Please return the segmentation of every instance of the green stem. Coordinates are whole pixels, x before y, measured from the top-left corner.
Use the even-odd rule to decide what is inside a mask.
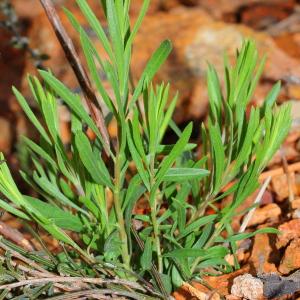
[[[157,205],[156,192],[157,190],[155,184],[155,170],[154,172],[155,156],[154,151],[150,151],[150,182],[150,186],[151,190],[150,194],[150,198],[151,216],[154,234],[154,241],[156,249],[158,262],[158,272],[161,273],[163,272],[163,263],[161,253],[160,237],[159,225],[157,221]]]
[[[114,206],[116,213],[117,218],[119,227],[119,231],[120,237],[122,244],[121,249],[122,247],[122,256],[123,262],[126,268],[130,270],[130,256],[128,250],[128,240],[125,227],[124,217],[122,211],[120,197],[120,177],[121,169],[120,162],[121,164],[120,154],[118,153],[116,157],[115,172],[115,179],[114,200]]]
[[[160,236],[159,225],[157,221],[156,210],[157,205],[156,200],[156,199],[154,199],[154,205],[151,208],[151,216],[154,234],[154,241],[158,259],[158,269],[159,273],[161,273],[163,272],[163,268],[161,252],[160,238],[158,237]],[[157,193],[154,193],[154,198],[155,198],[156,198],[155,194]],[[151,198],[153,197],[150,197],[150,201],[151,203]]]

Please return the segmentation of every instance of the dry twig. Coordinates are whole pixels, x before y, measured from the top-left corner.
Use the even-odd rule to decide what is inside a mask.
[[[136,283],[135,282],[127,281],[119,279],[110,279],[112,280],[106,279],[97,278],[83,277],[70,277],[54,276],[56,277],[51,277],[35,278],[26,280],[22,280],[18,282],[7,284],[2,285],[0,286],[0,290],[2,289],[6,289],[10,290],[18,287],[30,285],[38,285],[40,284],[53,282],[54,283],[78,283],[76,284],[86,283],[98,285],[114,284],[118,284],[121,285],[140,290],[145,292],[146,291],[143,287]]]
[[[254,206],[255,205],[260,203],[265,191],[266,191],[267,187],[268,186],[270,182],[272,177],[270,175],[265,181],[258,194],[254,202]],[[251,219],[255,211],[256,207],[253,207],[247,214],[244,219],[243,222],[240,227],[239,232],[239,233],[243,233],[247,227],[249,222]]]

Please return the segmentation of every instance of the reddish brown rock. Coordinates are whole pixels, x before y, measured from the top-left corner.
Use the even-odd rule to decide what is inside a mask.
[[[233,295],[229,294],[231,295],[226,295],[225,298],[227,300],[240,300],[243,298],[236,296]]]
[[[276,247],[279,249],[288,245],[289,242],[294,239],[300,238],[300,219],[294,219],[279,226],[278,228],[281,234],[278,235],[276,243]]]
[[[256,273],[262,273],[277,272],[277,269],[275,265],[275,262],[270,262],[272,258],[276,256],[280,257],[278,253],[274,253],[274,250],[271,244],[275,237],[267,234],[258,234],[254,237],[253,248],[252,246],[251,257],[249,258],[249,262],[255,269]]]
[[[270,5],[272,10],[274,6],[278,9],[283,6],[295,4],[295,0],[288,0],[284,1],[280,0],[263,0],[265,1],[257,0],[229,0],[231,1],[225,0],[211,0],[203,1],[205,0],[200,0],[201,6],[206,8],[216,19],[221,19],[230,15],[237,15],[241,16],[242,15],[237,13],[242,11],[247,12],[251,11],[251,8],[254,8],[258,6]],[[236,19],[235,17],[235,21],[237,21]]]
[[[281,149],[276,152],[273,157],[270,161],[268,165],[270,167],[276,165],[277,168],[279,164],[281,167],[282,165],[282,150],[284,153],[285,157],[288,162],[293,162],[298,160],[299,158],[299,152],[296,148],[294,144],[292,144],[284,143],[281,148]]]
[[[249,272],[250,266],[251,265],[247,264],[239,270],[236,271],[229,274],[226,274],[218,276],[204,276],[203,279],[211,288],[222,296],[225,296],[230,294],[230,290],[233,283],[234,278],[238,276],[246,273]],[[196,282],[192,284],[197,288],[197,284]]]
[[[277,2],[273,1],[273,3],[258,3],[253,5],[249,5],[242,8],[239,13],[239,17],[242,23],[253,28],[257,30],[265,29],[274,24],[281,21],[286,18],[290,16],[293,12],[295,4],[295,0],[287,0],[283,2]]]
[[[292,210],[293,209],[299,209],[300,207],[300,198],[296,198],[298,199],[294,199],[291,203]]]
[[[266,205],[265,206],[256,208],[254,213],[248,224],[248,227],[257,225],[262,224],[268,221],[269,222],[277,222],[281,214],[281,210],[279,206],[275,203],[271,203]]]
[[[197,285],[193,284],[194,285],[187,284],[189,283],[184,283],[180,289],[173,293],[173,297],[174,296],[176,300],[188,300],[190,299],[205,300],[209,299],[214,300],[220,300],[220,295],[217,293],[208,289],[208,288],[203,285],[198,283]]]
[[[287,96],[291,99],[296,100],[300,100],[300,86],[297,84],[290,84],[289,86],[288,84],[287,91]],[[300,49],[300,46],[299,47]],[[300,55],[299,56],[300,58]]]
[[[173,42],[174,48],[173,52],[168,60],[159,73],[157,80],[164,80],[172,82],[173,91],[178,90],[180,95],[178,108],[177,121],[183,121],[189,119],[196,119],[203,116],[206,111],[207,103],[207,95],[205,81],[205,76],[207,65],[207,61],[211,62],[216,68],[222,79],[223,69],[223,53],[227,52],[232,61],[235,54],[236,50],[241,44],[242,40],[246,37],[253,38],[257,43],[260,54],[265,53],[268,55],[267,65],[263,76],[268,79],[276,80],[292,74],[296,75],[300,75],[300,66],[297,60],[285,54],[274,42],[269,36],[263,33],[257,33],[245,26],[239,25],[231,25],[220,22],[214,22],[209,18],[200,10],[178,9],[167,14],[162,14],[153,16],[149,16],[145,19],[144,26],[138,36],[135,47],[136,59],[138,63],[133,66],[134,74],[140,74],[147,59],[157,46],[162,39],[169,38]],[[254,96],[256,102],[260,103],[269,89],[268,87],[263,92],[259,91]],[[145,43],[144,36],[149,36],[149,42]],[[161,19],[161,22],[156,21],[157,17]],[[148,34],[155,31],[155,35]]]
[[[300,238],[297,238],[292,241],[286,249],[284,255],[282,259],[279,267],[279,271],[283,274],[288,274],[291,272],[300,268]]]
[[[276,176],[272,178],[272,188],[276,195],[276,199],[280,202],[281,202],[289,197],[289,188],[288,179],[286,174],[281,175],[277,176]],[[295,183],[295,177],[294,173],[290,173],[289,175],[291,186],[292,190],[293,188],[293,193],[295,194],[297,193],[297,189]]]
[[[11,0],[11,2],[15,10],[18,17],[23,19],[24,18],[28,19],[33,18],[43,12],[43,10],[42,5],[38,2],[34,0],[26,0],[26,5],[24,5],[24,0]],[[58,2],[64,2],[62,1],[55,1]]]
[[[286,32],[274,37],[274,40],[278,47],[281,49],[290,56],[295,58],[299,58],[300,56],[300,34],[297,32],[293,33],[289,32]]]
[[[267,34],[257,33],[245,26],[228,24],[220,22],[215,22],[207,12],[198,8],[186,8],[180,7],[167,12],[158,12],[147,15],[135,42],[133,54],[133,72],[135,79],[140,75],[147,61],[163,39],[171,39],[174,49],[166,63],[160,71],[156,79],[157,83],[163,80],[172,83],[171,95],[179,91],[179,99],[178,106],[175,116],[176,121],[180,122],[203,117],[207,111],[207,93],[205,75],[208,61],[214,64],[221,77],[223,72],[223,55],[226,50],[231,60],[245,37],[250,37],[256,40],[260,54],[265,53],[269,56],[264,76],[266,79],[276,80],[288,75],[300,76],[300,67],[297,60],[285,54]],[[43,14],[35,18],[30,34],[31,40],[38,46],[43,53],[48,53],[52,56],[45,66],[51,66],[54,74],[71,87],[76,87],[77,84],[50,26]],[[69,33],[74,40],[76,46],[80,49],[77,35],[66,20],[66,18],[62,17]],[[259,91],[254,95],[255,102],[260,103],[269,89],[269,85],[266,89]],[[85,26],[89,27],[75,7],[70,4],[71,9]],[[101,48],[97,41],[97,48]],[[33,71],[27,67],[26,71]],[[139,11],[137,7],[135,14]]]

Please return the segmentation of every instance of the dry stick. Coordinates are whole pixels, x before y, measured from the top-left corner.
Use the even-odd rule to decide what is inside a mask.
[[[110,143],[109,135],[105,123],[102,111],[97,98],[91,86],[91,84],[87,74],[84,68],[81,63],[79,58],[77,54],[73,43],[62,24],[60,19],[53,4],[51,0],[40,0],[41,3],[52,26],[59,41],[62,47],[66,57],[73,70],[76,77],[83,92],[85,96],[88,100],[86,102],[90,110],[92,117],[96,124],[103,138],[105,151],[108,156],[110,155],[109,147]]]
[[[42,268],[42,267],[33,261],[25,257],[16,251],[7,246],[1,241],[1,236],[0,239],[0,248],[1,248],[5,250],[10,252],[11,256],[15,257],[19,259],[37,270],[43,273],[47,276],[55,276],[55,275]]]
[[[239,233],[243,233],[247,227],[249,222],[251,219],[255,211],[256,207],[253,207],[247,214],[243,221],[239,230]],[[266,189],[270,182],[272,177],[270,175],[265,181],[258,194],[254,202],[254,204],[256,204],[260,203]]]
[[[14,228],[13,228],[1,221],[0,222],[0,235],[2,235],[8,239],[12,241],[18,245],[24,247],[25,250],[30,251],[34,251],[34,249],[32,245],[30,243],[23,235],[21,232]]]
[[[45,277],[45,273],[31,269],[21,264],[14,261],[10,261],[10,263],[12,266],[17,268],[23,272],[35,277],[43,278]],[[74,291],[74,288],[69,287],[71,286],[66,286],[62,284],[55,284],[55,287],[61,290],[63,290],[69,292]],[[2,256],[0,256],[0,262],[3,263],[5,262],[5,258]],[[77,284],[76,287],[77,288],[78,288]],[[56,276],[55,274],[54,276]],[[27,277],[28,279],[28,276]]]
[[[154,300],[154,298],[149,296],[143,295],[134,294],[129,292],[110,289],[92,289],[90,290],[80,291],[52,297],[46,299],[51,300],[62,300],[69,299],[67,300],[92,299],[112,299],[110,300],[125,299],[120,296],[124,297],[137,300],[143,299],[145,300],[149,299]],[[108,295],[112,296],[114,298],[108,298]]]
[[[10,264],[14,267],[16,267],[25,273],[27,273],[32,276],[44,278],[42,277],[45,277],[45,273],[43,272],[37,271],[33,269],[27,267],[21,264],[14,261],[10,261]],[[1,263],[5,262],[6,259],[2,256],[0,256],[0,261]]]
[[[44,283],[51,283],[49,282],[58,283],[86,283],[98,285],[109,284],[121,284],[125,286],[131,287],[131,288],[140,290],[144,292],[146,291],[146,290],[136,283],[118,279],[106,280],[100,278],[78,277],[66,277],[56,276],[54,277],[49,277],[30,279],[8,284],[5,284],[0,286],[0,290],[3,289],[7,289],[11,290],[11,289],[23,286],[32,285],[38,285]]]

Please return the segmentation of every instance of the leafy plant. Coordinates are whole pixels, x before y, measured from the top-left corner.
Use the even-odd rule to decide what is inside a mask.
[[[233,67],[225,58],[225,92],[222,91],[218,76],[213,66],[208,65],[207,82],[210,104],[210,111],[207,125],[202,124],[202,157],[199,161],[193,151],[197,145],[189,143],[193,127],[191,122],[182,132],[171,119],[175,108],[177,97],[170,99],[169,86],[163,83],[153,87],[153,78],[172,50],[170,41],[164,40],[149,60],[136,85],[132,83],[130,67],[133,42],[148,8],[150,0],[145,0],[135,24],[131,29],[129,13],[130,1],[102,1],[108,25],[108,35],[85,0],[75,0],[100,41],[106,55],[103,59],[85,31],[69,11],[65,11],[71,23],[79,33],[82,48],[93,84],[101,98],[87,111],[79,94],[74,93],[48,71],[39,71],[42,81],[29,75],[28,81],[34,99],[41,112],[42,121],[36,117],[19,91],[13,88],[16,97],[28,117],[40,134],[39,144],[24,137],[24,144],[28,147],[33,165],[33,172],[21,172],[22,177],[40,195],[40,199],[27,196],[20,192],[11,175],[6,163],[0,164],[0,190],[6,200],[0,200],[0,206],[16,216],[28,221],[34,221],[51,234],[54,238],[71,247],[90,265],[113,268],[119,277],[134,280],[143,278],[151,283],[163,298],[167,298],[171,291],[185,281],[200,278],[203,273],[216,271],[227,272],[239,267],[236,259],[233,267],[224,259],[227,254],[235,254],[238,241],[262,232],[276,233],[275,229],[267,228],[247,233],[235,233],[231,226],[231,221],[242,202],[258,188],[258,177],[282,142],[290,127],[290,105],[284,104],[278,108],[275,103],[281,84],[276,84],[267,96],[262,108],[251,106],[250,115],[245,113],[263,69],[265,59],[260,60],[254,41],[245,41],[237,55]],[[71,127],[72,137],[69,151],[63,144],[60,135],[57,106],[57,99],[61,99],[71,112]],[[102,104],[108,111],[105,128],[112,119],[117,123],[118,134],[116,140],[108,139],[96,113],[101,114]],[[164,145],[164,137],[167,130],[173,130],[178,137],[176,144]],[[114,95],[107,92],[99,75],[99,68],[106,76]],[[233,200],[224,208],[220,209],[215,203],[231,194]],[[150,214],[140,214],[135,208],[139,200],[145,203]],[[86,133],[87,126],[95,133],[96,139],[90,140]],[[207,208],[213,209],[214,213],[206,216]],[[79,240],[71,238],[70,232],[77,234]],[[226,190],[226,186],[233,182],[232,187]],[[109,276],[104,271],[101,276]],[[0,160],[5,160],[1,153]]]

